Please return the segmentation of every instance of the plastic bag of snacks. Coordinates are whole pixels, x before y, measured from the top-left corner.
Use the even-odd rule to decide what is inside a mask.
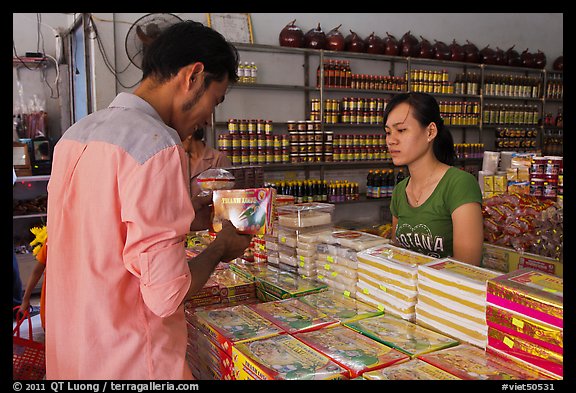
[[[197,182],[200,187],[202,191],[206,191],[207,192],[216,190],[231,189],[234,187],[235,181],[235,177],[228,171],[224,169],[220,168],[212,168],[206,170],[199,174],[197,178]]]
[[[527,252],[561,260],[563,252],[563,208],[561,202],[557,202],[550,199],[542,199],[529,195],[504,193],[485,199],[483,203],[484,229],[485,240],[489,243],[497,245],[511,247],[520,252]]]

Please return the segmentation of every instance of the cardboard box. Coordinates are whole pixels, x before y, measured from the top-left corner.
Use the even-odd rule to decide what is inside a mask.
[[[506,273],[523,268],[529,268],[537,270],[563,278],[563,263],[558,260],[529,253],[519,253],[512,248],[494,245],[485,242],[483,249],[483,258],[481,266],[490,269],[499,271]]]

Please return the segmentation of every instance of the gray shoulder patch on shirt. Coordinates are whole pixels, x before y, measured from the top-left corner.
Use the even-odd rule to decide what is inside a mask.
[[[143,111],[137,109],[124,107],[110,107],[98,111],[80,120],[68,129],[63,135],[63,139],[75,140],[86,144],[95,141],[105,142],[119,147],[132,156],[138,163],[142,164],[161,150],[179,144],[179,137],[176,131],[155,117]]]

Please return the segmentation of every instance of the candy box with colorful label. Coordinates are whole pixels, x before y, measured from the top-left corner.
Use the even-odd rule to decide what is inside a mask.
[[[487,302],[516,312],[563,329],[563,279],[559,277],[531,269],[520,269],[500,276],[487,282]]]
[[[315,308],[307,304],[302,302],[297,298],[289,298],[280,300],[254,304],[248,306],[263,317],[269,320],[286,332],[293,333],[319,329],[326,326],[337,324],[338,320],[327,315]]]
[[[283,331],[269,320],[261,316],[247,305],[239,305],[219,309],[199,311],[195,315],[195,320],[193,321],[202,333],[209,337],[213,342],[220,346],[226,353],[231,354],[231,347],[236,344],[244,341],[264,337],[268,337],[273,335],[282,333]]]
[[[271,294],[276,297],[282,299],[303,296],[307,294],[323,291],[327,288],[327,285],[313,279],[309,279],[301,277],[297,274],[276,269],[277,270],[267,269],[260,272],[255,278],[255,282],[256,288]]]
[[[563,354],[563,329],[548,324],[534,319],[522,314],[493,305],[489,304],[486,309],[486,321],[488,326],[515,337],[518,337],[531,342],[541,347],[555,352],[559,354]]]
[[[556,378],[563,378],[563,355],[553,351],[527,340],[503,332],[490,326],[488,329],[488,346],[502,352],[507,356],[518,362],[524,363],[550,374]]]
[[[369,380],[460,380],[460,378],[417,358],[405,362],[397,363],[387,367],[367,372],[362,375]]]
[[[379,316],[363,319],[349,323],[345,323],[344,325],[353,329],[386,345],[390,346],[403,352],[412,357],[452,346],[460,344],[457,340],[413,323],[391,315],[384,314]]]
[[[321,353],[289,334],[283,334],[267,338],[255,340],[235,345],[232,349],[232,356],[234,367],[234,375],[236,380],[324,380],[347,379],[348,371]]]
[[[469,344],[462,344],[450,348],[444,349],[419,356],[420,359],[446,371],[464,380],[525,380],[550,379],[532,369],[524,367],[505,358]]]
[[[212,225],[215,232],[219,232],[222,227],[222,220],[226,219],[232,222],[239,232],[247,234],[262,235],[271,232],[273,218],[272,215],[272,203],[275,193],[274,188],[255,188],[251,189],[217,190],[213,192],[213,198],[214,214]]]
[[[351,322],[356,320],[383,314],[383,312],[376,307],[360,301],[347,295],[341,291],[331,290],[326,290],[321,292],[306,295],[298,298],[299,300],[309,305],[318,309],[328,315],[342,322]]]
[[[376,341],[360,333],[342,325],[324,328],[318,330],[307,332],[294,334],[295,337],[327,356],[340,365],[348,370],[350,374],[348,378],[354,378],[365,372],[385,367],[400,361],[409,360],[409,356],[404,353]]]

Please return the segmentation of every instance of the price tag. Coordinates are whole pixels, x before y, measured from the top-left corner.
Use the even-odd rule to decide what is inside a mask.
[[[514,341],[511,339],[507,337],[505,337],[503,341],[503,343],[509,347],[510,348],[512,348],[514,345]]]
[[[520,328],[521,329],[523,329],[524,325],[524,321],[521,320],[516,318],[512,318],[512,324]]]

